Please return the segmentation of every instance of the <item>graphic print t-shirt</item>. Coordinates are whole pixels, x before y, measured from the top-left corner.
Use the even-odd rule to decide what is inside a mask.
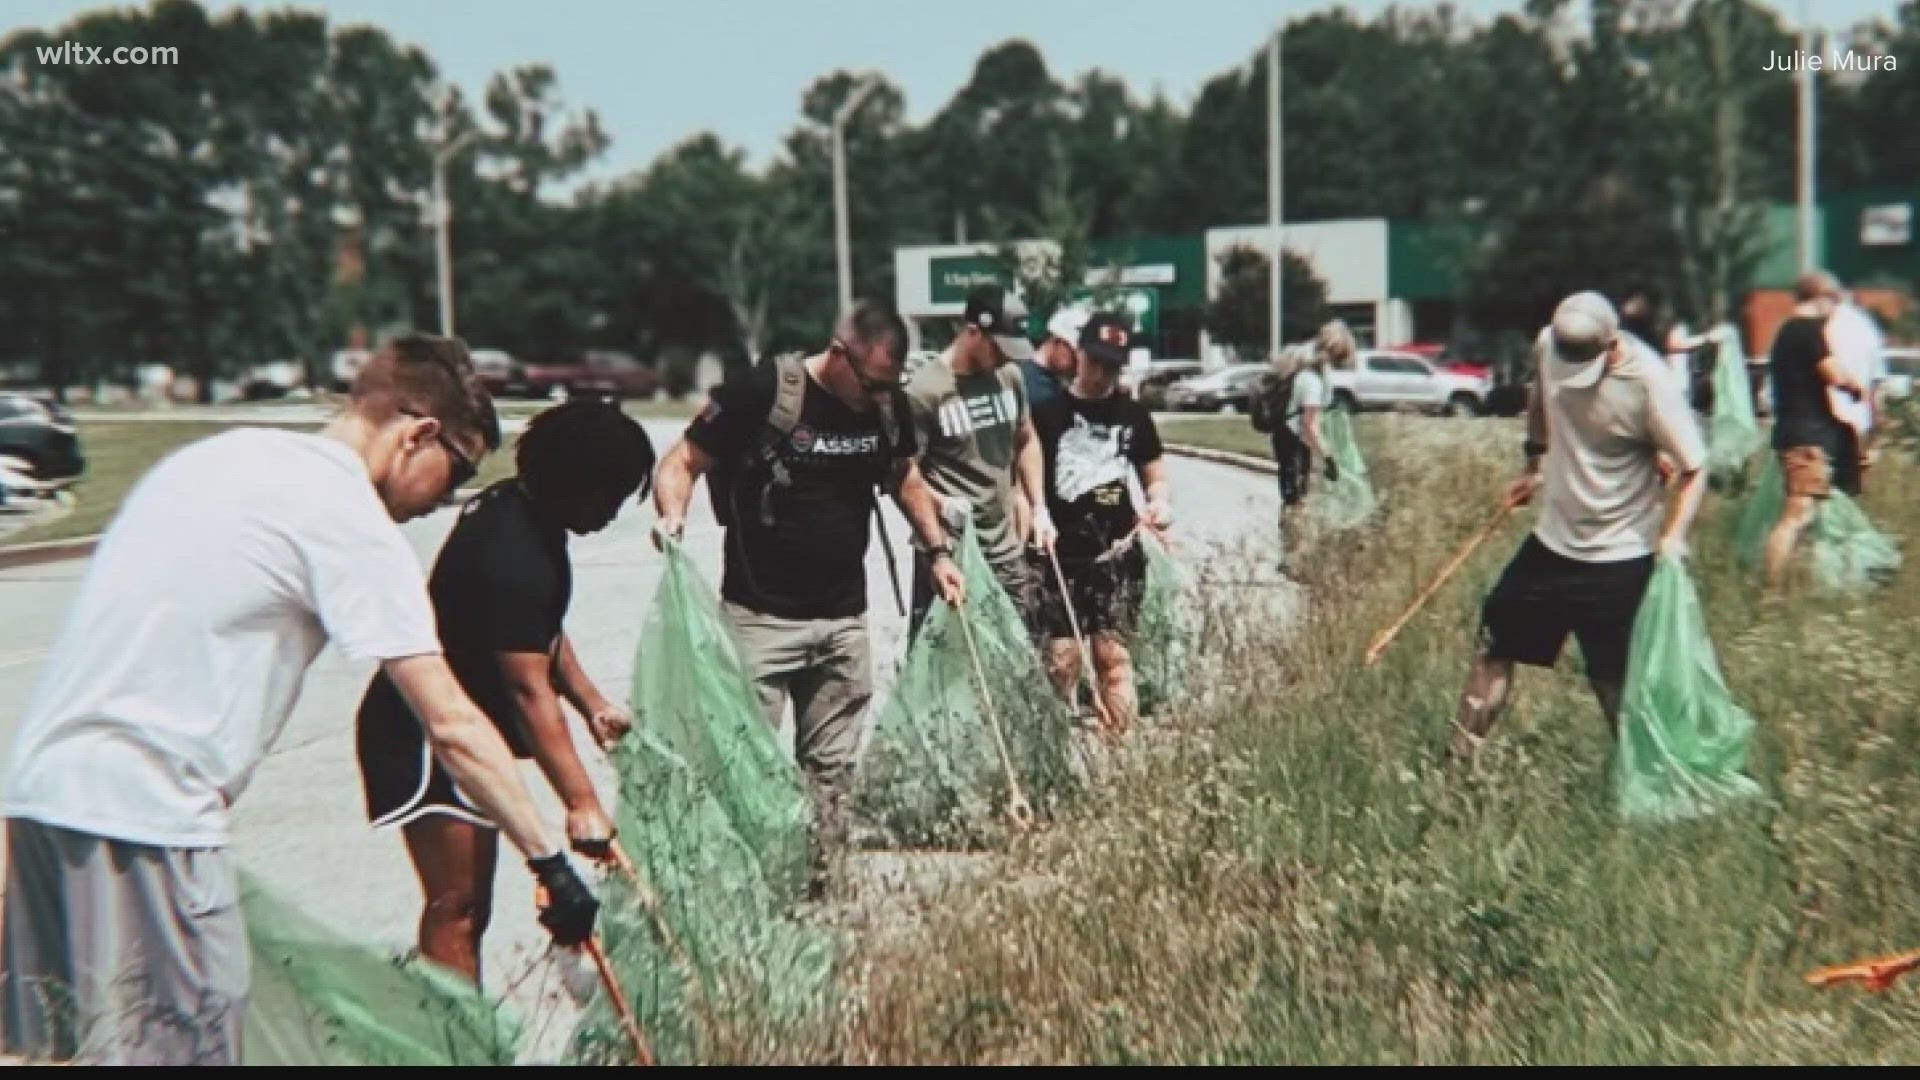
[[[924,365],[907,385],[906,393],[922,455],[921,470],[929,486],[941,496],[966,498],[974,508],[974,524],[984,555],[998,569],[1021,559],[1019,538],[1014,534],[1011,512],[1013,466],[1018,432],[1027,411],[1025,379],[1018,364],[1005,364],[994,372],[957,376],[945,355]]]
[[[1045,455],[1049,508],[1059,532],[1057,552],[1062,563],[1087,563],[1131,533],[1138,520],[1129,493],[1129,478],[1137,468],[1162,457],[1162,445],[1149,410],[1135,399],[1118,393],[1099,399],[1081,399],[1070,390],[1034,410],[1034,424]]]
[[[798,423],[777,451],[791,482],[770,491],[771,526],[762,522],[763,469],[747,466],[733,488],[733,526],[727,529],[722,594],[725,599],[758,612],[782,618],[802,620],[852,617],[865,613],[867,602],[865,562],[875,485],[883,481],[891,467],[879,411],[859,412],[835,397],[808,374]],[[777,365],[769,358],[732,376],[714,391],[708,408],[688,427],[687,439],[722,462],[756,451],[776,399]],[[911,456],[914,444],[912,432],[901,427],[897,453]]]

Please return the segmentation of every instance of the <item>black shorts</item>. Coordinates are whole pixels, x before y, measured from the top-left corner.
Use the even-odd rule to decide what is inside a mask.
[[[1833,464],[1832,486],[1855,499],[1861,496],[1863,484],[1862,453],[1859,433],[1849,425],[1841,424],[1838,440],[1838,455]]]
[[[1143,598],[1146,573],[1145,552],[1137,539],[1124,553],[1104,562],[1061,562],[1059,576],[1054,573],[1050,562],[1039,590],[1038,621],[1045,637],[1055,640],[1071,640],[1076,620],[1080,634],[1090,637],[1096,634],[1130,636],[1136,627]],[[1059,577],[1064,577],[1072,605],[1072,621],[1062,597]]]
[[[375,674],[356,717],[356,747],[368,817],[374,827],[403,826],[428,815],[446,814],[489,829],[498,826],[460,792],[453,778],[432,754],[423,728],[392,682],[383,674]]]
[[[1577,639],[1590,680],[1619,684],[1625,679],[1635,617],[1654,569],[1653,555],[1609,563],[1584,562],[1559,555],[1530,534],[1484,601],[1481,617],[1481,634],[1487,658],[1549,668],[1556,663],[1569,633]]]
[[[1289,432],[1278,434],[1271,440],[1272,451],[1277,465],[1281,500],[1284,506],[1297,506],[1303,502],[1308,492],[1312,470],[1311,451],[1306,442]]]
[[[1012,601],[1024,626],[1032,633],[1037,600],[1038,566],[1034,550],[1026,546],[1014,567],[996,570],[995,581]],[[935,595],[930,563],[916,552],[914,559],[911,606],[909,618],[909,636],[917,636],[918,630],[931,608]]]

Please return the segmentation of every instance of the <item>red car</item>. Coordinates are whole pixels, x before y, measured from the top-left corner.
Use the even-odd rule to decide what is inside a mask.
[[[1438,368],[1471,378],[1490,379],[1492,375],[1492,365],[1454,355],[1448,344],[1436,342],[1415,342],[1397,346],[1396,350],[1420,355]]]
[[[627,354],[607,351],[588,351],[577,364],[529,364],[522,372],[520,380],[529,396],[561,400],[582,394],[620,399],[654,397],[661,379],[655,370]]]

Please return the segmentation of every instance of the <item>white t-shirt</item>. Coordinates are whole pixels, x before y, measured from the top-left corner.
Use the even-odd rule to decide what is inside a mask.
[[[1536,344],[1536,361],[1547,414],[1548,450],[1542,465],[1541,513],[1534,533],[1546,547],[1570,559],[1604,564],[1653,554],[1665,516],[1665,493],[1656,468],[1657,452],[1666,452],[1683,472],[1703,466],[1707,451],[1694,414],[1683,396],[1680,382],[1662,356],[1629,334],[1622,337],[1633,345],[1627,359],[1588,388],[1567,387],[1561,381],[1575,369],[1553,358],[1544,332]]]
[[[1836,357],[1841,368],[1870,390],[1888,377],[1883,334],[1871,316],[1855,304],[1842,304],[1827,320],[1825,336],[1828,349]],[[1831,388],[1827,390],[1832,414],[1864,437],[1872,428],[1872,411],[1868,400],[1857,399],[1842,391]]]
[[[1679,384],[1683,398],[1692,404],[1692,370],[1694,351],[1686,346],[1693,342],[1693,336],[1686,323],[1680,322],[1671,328],[1667,337],[1665,359]]]
[[[1309,408],[1326,410],[1332,403],[1329,384],[1320,370],[1311,366],[1303,365],[1294,379],[1287,414],[1287,424],[1296,436],[1303,436],[1304,411]]]
[[[420,561],[381,503],[358,454],[329,437],[272,430],[237,429],[195,443],[165,458],[135,487],[98,546],[73,609],[48,659],[9,754],[0,813],[130,842],[169,847],[219,847],[229,843],[229,811],[284,727],[308,667],[330,638],[356,660],[377,660],[440,653],[436,627]]]

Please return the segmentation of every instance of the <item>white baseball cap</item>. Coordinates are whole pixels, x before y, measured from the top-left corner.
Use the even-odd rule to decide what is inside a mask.
[[[1590,290],[1573,294],[1564,299],[1555,311],[1549,333],[1553,382],[1572,388],[1590,387],[1599,380],[1606,367],[1606,350],[1619,334],[1619,319],[1613,304],[1602,294]]]
[[[1082,329],[1089,319],[1089,314],[1086,310],[1075,307],[1063,307],[1050,318],[1046,326],[1047,337],[1057,338],[1070,345],[1077,346]]]

